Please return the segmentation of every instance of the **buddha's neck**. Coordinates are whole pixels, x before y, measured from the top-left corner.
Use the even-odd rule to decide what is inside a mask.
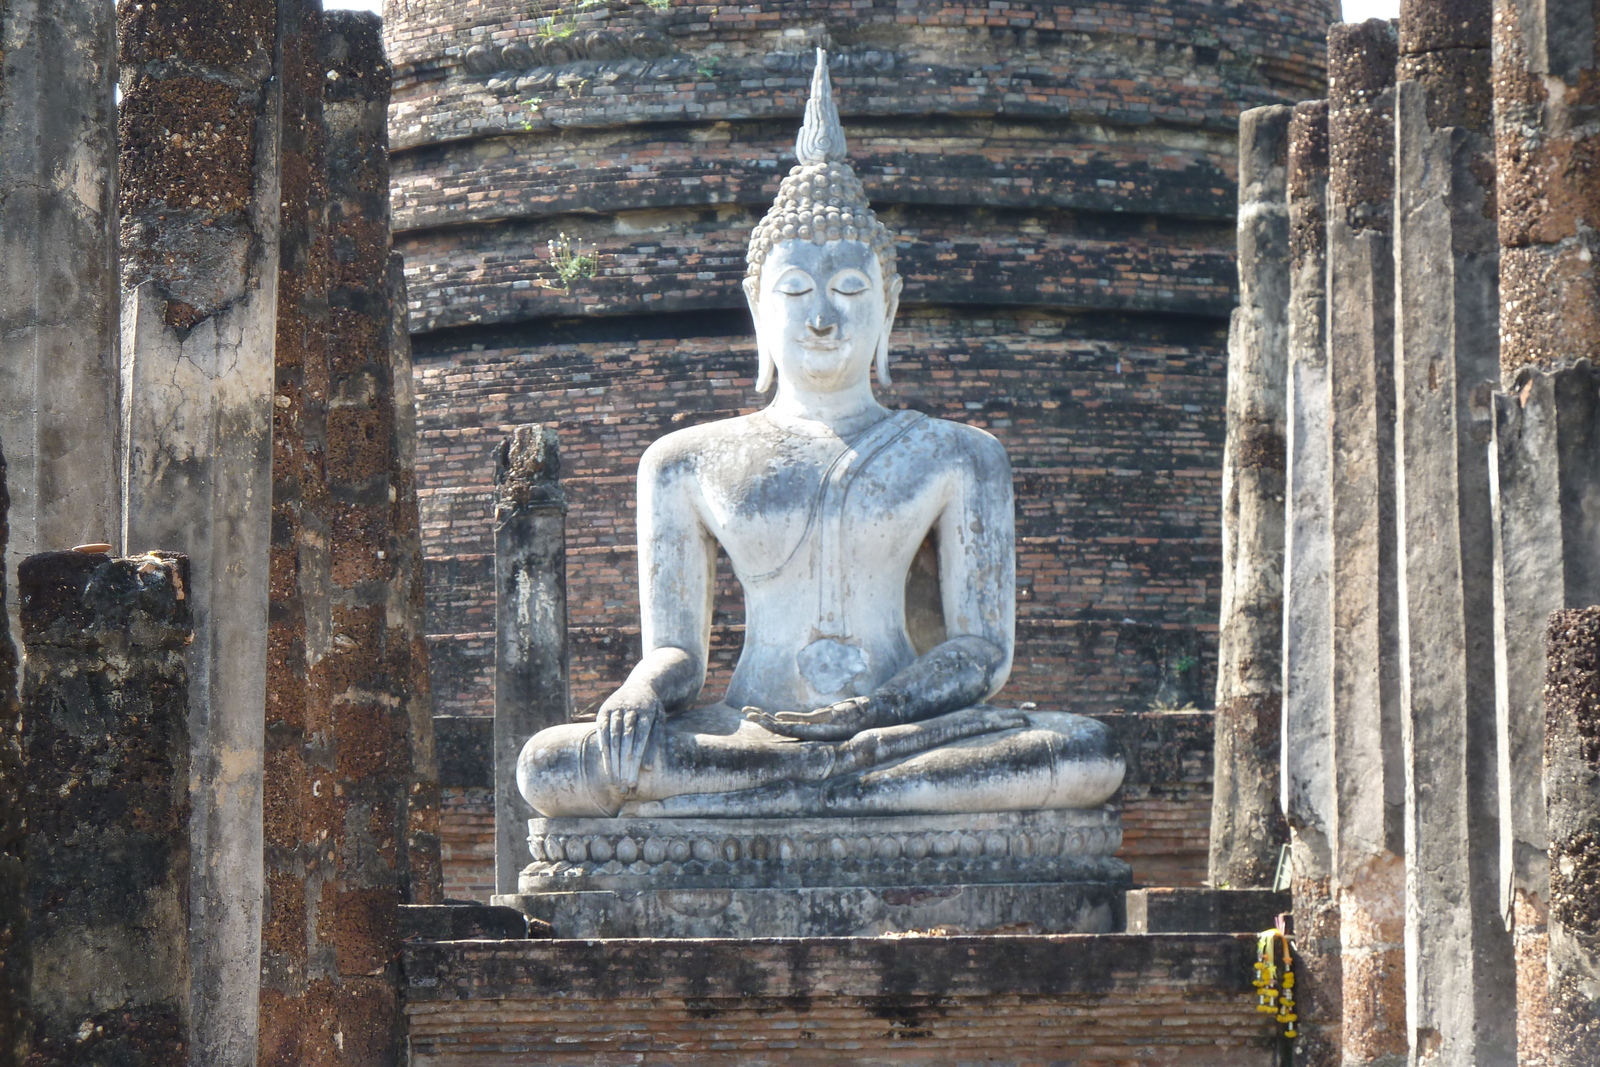
[[[871,426],[886,416],[889,411],[876,401],[867,378],[840,390],[823,392],[793,386],[779,377],[774,398],[766,411],[783,419],[815,423],[828,428],[840,436],[847,437]]]

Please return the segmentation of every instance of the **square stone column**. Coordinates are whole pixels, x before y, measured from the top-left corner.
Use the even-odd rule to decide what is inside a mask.
[[[118,462],[119,322],[117,245],[116,12],[109,0],[3,0],[0,4],[0,232],[0,418],[0,434],[10,459],[12,548],[16,557],[93,542],[119,542],[122,536],[120,471]],[[17,612],[15,569],[5,574],[13,623]]]
[[[1408,1052],[1404,971],[1403,759],[1401,722],[1399,576],[1395,520],[1394,265],[1393,249],[1395,29],[1383,20],[1337,25],[1329,32],[1328,349],[1331,496],[1332,760],[1335,801],[1332,860],[1341,917],[1344,1064],[1383,1064]]]
[[[495,450],[496,646],[494,743],[496,824],[496,894],[517,894],[519,873],[532,861],[528,846],[528,820],[536,815],[521,796],[516,783],[517,759],[526,740],[541,729],[569,721],[565,539],[566,504],[561,486],[558,441],[553,427],[521,426]]]
[[[1303,1067],[1333,1067],[1338,1064],[1342,1027],[1339,906],[1332,884],[1331,842],[1335,815],[1332,751],[1333,644],[1330,575],[1331,538],[1330,401],[1326,344],[1328,125],[1326,100],[1297,103],[1289,127],[1287,195],[1290,233],[1288,332],[1286,524],[1284,582],[1282,806],[1290,828],[1295,928],[1301,963],[1297,998],[1303,1006],[1296,1056]]]
[[[1288,361],[1289,225],[1286,195],[1289,107],[1275,106],[1249,109],[1240,117],[1239,240],[1240,305],[1233,314],[1229,341],[1227,430],[1223,477],[1223,565],[1216,704],[1215,780],[1209,863],[1210,884],[1235,888],[1270,888],[1287,831],[1278,801],[1282,690],[1285,451],[1285,381]]]
[[[1515,1062],[1515,979],[1510,940],[1498,906],[1499,818],[1496,795],[1492,521],[1488,466],[1492,392],[1499,377],[1499,273],[1491,120],[1489,0],[1431,0],[1408,5],[1401,18],[1396,113],[1397,164],[1395,218],[1397,304],[1396,361],[1398,520],[1401,571],[1403,740],[1405,753],[1406,967],[1411,1063],[1512,1066]]]
[[[217,4],[124,3],[120,17],[123,420],[126,449],[124,542],[184,552],[192,562],[188,598],[196,633],[189,655],[193,792],[191,926],[193,1064],[209,1067],[255,1067],[263,885],[262,792],[272,484],[272,432],[280,202],[277,2],[273,0],[232,0]]]

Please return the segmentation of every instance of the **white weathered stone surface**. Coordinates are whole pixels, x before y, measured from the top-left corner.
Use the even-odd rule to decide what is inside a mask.
[[[495,787],[496,891],[516,893],[518,876],[528,859],[526,822],[534,813],[517,787],[517,766],[521,750],[530,735],[569,719],[565,534],[566,507],[560,481],[560,461],[556,431],[551,427],[519,426],[495,451],[496,508],[494,525],[496,598],[495,710],[493,733]]]
[[[253,1063],[259,987],[263,881],[262,802],[267,639],[268,559],[271,515],[271,416],[277,273],[275,256],[240,301],[181,336],[163,323],[164,302],[148,283],[128,294],[124,308],[124,399],[128,446],[126,540],[183,552],[190,557],[195,638],[189,654],[192,809],[191,957],[194,970],[196,1036],[217,1063]],[[276,249],[276,233],[265,247]]]
[[[822,61],[797,147],[801,165],[785,179],[773,210],[756,230],[747,287],[762,362],[757,387],[776,381],[774,401],[757,414],[680,430],[654,443],[640,462],[638,520],[643,659],[599,710],[597,722],[555,726],[530,738],[519,760],[519,788],[535,810],[547,816],[839,816],[1097,807],[1120,785],[1124,765],[1110,731],[1098,722],[1060,713],[1025,713],[984,706],[1010,673],[1014,629],[1013,502],[1009,464],[1000,443],[982,430],[880,405],[869,378],[887,379],[887,347],[901,286],[888,233],[873,216],[849,165]],[[694,709],[704,679],[717,547],[723,548],[746,594],[745,645],[724,701]]]
[[[118,334],[116,186],[115,6],[86,0],[7,0],[0,6],[0,260],[0,432],[8,460],[12,559],[91,542],[115,543],[121,536],[119,469],[117,460]],[[18,602],[14,567],[6,575],[12,626],[16,629]]]
[[[1212,886],[1271,887],[1287,829],[1278,803],[1282,701],[1283,598],[1285,525],[1286,401],[1290,251],[1287,188],[1289,107],[1277,105],[1248,110],[1240,116],[1239,270],[1241,299],[1231,321],[1228,368],[1227,427],[1223,466],[1223,562],[1217,674],[1215,765],[1209,870]]]
[[[1406,961],[1409,1021],[1415,1063],[1511,1066],[1516,1058],[1513,960],[1510,941],[1498,904],[1499,827],[1496,801],[1492,530],[1488,467],[1492,391],[1499,376],[1498,309],[1498,242],[1493,213],[1492,142],[1488,132],[1430,123],[1427,83],[1402,79],[1396,89],[1397,192],[1396,437],[1401,580],[1403,745],[1405,752]],[[1488,93],[1486,60],[1481,91]]]

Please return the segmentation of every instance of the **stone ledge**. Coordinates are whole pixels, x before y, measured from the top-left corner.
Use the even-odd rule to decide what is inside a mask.
[[[845,886],[790,889],[659,889],[636,891],[544,892],[493,897],[494,904],[517,908],[530,922],[565,938],[679,938],[864,937],[938,932],[947,935],[1040,934],[1102,934],[1121,928],[1126,881],[1034,883],[932,886]]]
[[[1251,933],[1272,928],[1276,915],[1292,910],[1292,893],[1262,889],[1164,888],[1135,889],[1127,894],[1127,932],[1132,934],[1209,933]]]

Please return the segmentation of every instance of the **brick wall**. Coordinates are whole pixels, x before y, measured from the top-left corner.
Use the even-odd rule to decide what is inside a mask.
[[[1251,935],[1081,935],[743,941],[532,941],[420,943],[406,946],[409,1033],[414,1067],[681,1063],[705,1067],[793,1067],[851,1062],[1014,1065],[1067,1062],[1108,1067],[1267,1067],[1274,1062],[1271,1019],[1257,1013],[1250,983],[1254,953]]]

